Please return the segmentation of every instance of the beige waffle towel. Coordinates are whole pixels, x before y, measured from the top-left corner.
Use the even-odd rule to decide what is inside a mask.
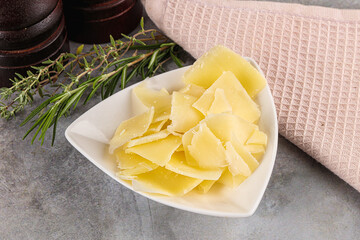
[[[245,56],[251,57],[257,61],[265,74],[273,94],[278,115],[280,133],[347,182],[360,192],[360,10],[341,10],[319,7],[279,3],[217,0],[146,0],[144,3],[149,16],[161,30],[196,58],[215,45],[222,44]]]

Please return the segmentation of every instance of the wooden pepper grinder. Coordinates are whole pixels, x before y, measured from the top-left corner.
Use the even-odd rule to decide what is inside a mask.
[[[64,0],[64,12],[66,20],[67,29],[69,34],[69,39],[77,42],[88,43],[102,43],[109,42],[109,35],[112,35],[115,39],[122,38],[121,33],[127,34],[138,26],[142,13],[142,6],[140,0]]]
[[[65,26],[65,20],[63,15],[62,0],[0,0],[0,86],[11,86],[9,78],[13,78],[15,72],[23,74],[30,66],[38,64],[49,58],[55,58],[60,52],[69,51],[69,48]]]

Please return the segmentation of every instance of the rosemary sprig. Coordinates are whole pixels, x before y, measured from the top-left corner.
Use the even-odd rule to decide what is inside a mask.
[[[12,87],[0,89],[0,117],[9,119],[21,111],[28,105],[33,102],[35,96],[39,96],[44,99],[25,119],[21,124],[21,127],[31,121],[32,125],[24,135],[25,139],[31,132],[36,131],[31,140],[31,144],[38,138],[43,145],[48,129],[53,125],[52,140],[53,146],[56,134],[56,127],[60,118],[68,114],[76,107],[82,98],[85,105],[96,93],[100,93],[102,100],[113,94],[117,88],[124,89],[132,78],[139,75],[143,79],[154,75],[166,61],[173,60],[178,67],[182,65],[178,55],[181,50],[177,44],[169,40],[165,35],[154,29],[144,30],[143,19],[140,24],[141,30],[133,36],[122,35],[127,41],[115,40],[110,36],[110,44],[103,46],[95,44],[89,52],[83,52],[83,44],[77,49],[76,54],[70,53],[63,53],[54,60],[47,60],[39,66],[34,66],[32,71],[28,71],[26,77],[19,74],[12,80]]]

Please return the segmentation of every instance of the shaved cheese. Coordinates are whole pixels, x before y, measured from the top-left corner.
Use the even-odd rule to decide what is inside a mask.
[[[201,182],[197,187],[198,190],[203,193],[207,193],[214,184],[217,181],[215,180],[205,180]]]
[[[202,87],[207,88],[225,71],[229,71],[233,72],[244,87],[249,95],[253,97],[265,87],[266,82],[263,76],[245,59],[228,48],[220,45],[219,45],[212,48],[197,60],[185,73],[182,80],[187,84],[194,84]]]
[[[146,165],[140,165],[134,168],[121,170],[118,172],[119,174],[127,177],[128,178],[136,178],[136,174],[137,175],[151,171],[159,167],[155,163],[154,165],[150,167]]]
[[[193,107],[197,109],[199,111],[205,116],[207,116],[207,114],[211,105],[213,102],[215,97],[213,92],[204,92],[204,93],[193,105]]]
[[[217,182],[222,184],[231,188],[235,188],[239,186],[247,177],[246,177],[242,175],[233,176],[229,170],[227,169],[226,169],[221,176]]]
[[[206,123],[200,123],[199,130],[195,132],[193,137],[191,141],[191,145],[188,146],[189,153],[196,161],[196,165],[203,168],[217,168],[226,166],[225,154],[225,150],[221,142],[211,131],[207,126]]]
[[[139,191],[151,193],[161,194],[171,196],[181,196],[187,193],[201,183],[202,179],[198,179],[185,176],[175,173],[162,167],[158,167],[158,168],[154,170],[137,176],[136,179],[132,180],[132,183],[134,190]]]
[[[249,152],[250,152],[253,157],[259,161],[261,160],[263,155],[264,155],[265,151],[265,147],[262,145],[255,144],[251,144],[249,145],[245,145],[244,148]]]
[[[233,146],[236,151],[242,158],[249,167],[252,172],[259,166],[259,162],[252,156],[238,140],[235,136],[234,136],[231,142]]]
[[[176,151],[179,152],[184,152],[184,148],[183,145],[180,145]]]
[[[141,84],[133,89],[133,92],[136,97],[147,107],[154,107],[155,112],[154,113],[154,117],[153,122],[161,121],[169,118],[171,109],[171,97],[165,88],[158,91],[146,87],[146,83],[142,84]]]
[[[172,102],[170,120],[173,122],[167,127],[173,131],[183,133],[185,132],[200,122],[204,117],[199,111],[192,107],[192,104],[198,99],[193,96],[178,92],[174,91],[172,97]]]
[[[247,141],[246,144],[261,144],[266,146],[267,142],[267,135],[263,132],[259,130],[255,130]]]
[[[193,96],[197,98],[199,98],[205,91],[205,89],[199,86],[193,84],[190,84],[186,85],[183,89],[182,88],[179,92]]]
[[[165,168],[176,173],[181,174],[185,176],[202,179],[209,180],[217,180],[221,175],[223,170],[219,168],[217,169],[210,169],[210,170],[197,167],[189,166],[186,162],[185,157],[185,153],[183,152],[175,152],[172,156],[170,160],[165,166]]]
[[[189,165],[193,166],[197,166],[197,162],[196,161],[191,155],[189,151],[188,146],[192,144],[191,143],[193,137],[195,133],[195,132],[199,130],[199,125],[196,126],[185,133],[184,134],[182,137],[182,144],[183,146],[186,159],[186,161]]]
[[[133,89],[132,100],[133,112],[136,116],[121,123],[110,142],[109,152],[116,157],[118,170],[116,175],[127,182],[131,181],[134,190],[171,196],[182,196],[197,187],[198,191],[206,194],[216,182],[235,188],[255,171],[264,153],[267,142],[267,135],[257,127],[261,111],[252,98],[266,85],[263,77],[246,60],[223,46],[217,46],[202,57],[184,74],[185,87],[171,94],[165,89],[157,90],[146,87],[148,81],[143,82]]]
[[[181,142],[181,138],[177,136],[171,135],[167,136],[169,137],[155,141],[147,143],[140,145],[134,146],[125,150],[126,153],[134,153],[139,155],[146,159],[163,167],[170,159],[172,155],[179,146],[180,146]]]
[[[264,153],[265,151],[265,147],[263,145],[255,144],[251,144],[249,145],[244,145],[244,148],[249,152],[253,154],[254,153]]]
[[[224,143],[231,140],[233,133],[242,145],[249,137],[252,132],[257,128],[257,126],[246,121],[241,118],[229,113],[222,113],[220,114],[210,115],[205,118],[202,122],[204,122],[214,134],[218,138]]]
[[[251,175],[251,171],[249,167],[242,158],[236,151],[231,142],[227,142],[225,146],[226,148],[226,159],[229,165],[228,168],[232,175],[239,175],[239,174],[244,176],[247,177]]]
[[[168,119],[165,119],[163,120],[151,123],[146,133],[144,134],[147,135],[152,134],[158,132],[165,126],[168,121]]]
[[[232,108],[232,113],[250,122],[254,122],[258,120],[260,116],[260,111],[257,105],[251,98],[232,72],[224,72],[204,93],[193,105],[193,106],[205,115],[209,110],[213,102],[215,97],[215,93],[216,89],[223,89],[225,93],[227,99]]]
[[[207,115],[212,114],[214,114],[226,112],[230,112],[232,111],[232,107],[231,106],[226,98],[225,93],[223,89],[218,88],[218,89],[215,90],[215,96],[213,101],[208,111],[207,110]]]
[[[148,128],[152,121],[154,114],[154,109],[152,106],[148,111],[144,113],[131,118],[122,122],[117,129],[113,137],[110,141],[109,152],[111,154],[113,154],[114,150],[120,147],[128,141],[136,137],[140,136],[146,132]]]
[[[146,159],[136,154],[130,153],[125,153],[125,149],[120,148],[115,151],[115,156],[117,161],[118,167],[119,168],[123,170],[126,169],[133,169],[139,166],[144,167],[150,169],[154,169],[158,166],[157,165]]]
[[[170,133],[169,131],[165,129],[159,132],[134,139],[129,141],[127,145],[129,148],[134,146],[151,142],[162,139],[166,138]]]

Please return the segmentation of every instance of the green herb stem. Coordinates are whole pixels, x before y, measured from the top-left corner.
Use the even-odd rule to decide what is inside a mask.
[[[110,43],[104,46],[94,45],[90,51],[84,52],[84,45],[79,46],[75,54],[71,53],[63,53],[53,60],[47,60],[39,66],[33,66],[33,71],[28,71],[26,77],[16,73],[12,87],[0,89],[0,117],[10,119],[20,112],[28,105],[32,103],[35,96],[45,99],[24,119],[20,126],[33,122],[24,136],[25,139],[31,132],[35,131],[31,142],[38,138],[43,145],[48,129],[53,125],[52,138],[52,144],[54,144],[57,124],[62,117],[70,114],[78,105],[80,99],[84,98],[84,105],[99,92],[102,100],[110,96],[118,89],[124,89],[131,79],[136,76],[141,76],[142,79],[152,76],[162,67],[164,63],[171,60],[178,66],[183,66],[178,56],[182,49],[157,30],[153,29],[144,30],[142,19],[141,24],[141,31],[131,36],[123,35],[126,41],[116,40],[110,35]]]

